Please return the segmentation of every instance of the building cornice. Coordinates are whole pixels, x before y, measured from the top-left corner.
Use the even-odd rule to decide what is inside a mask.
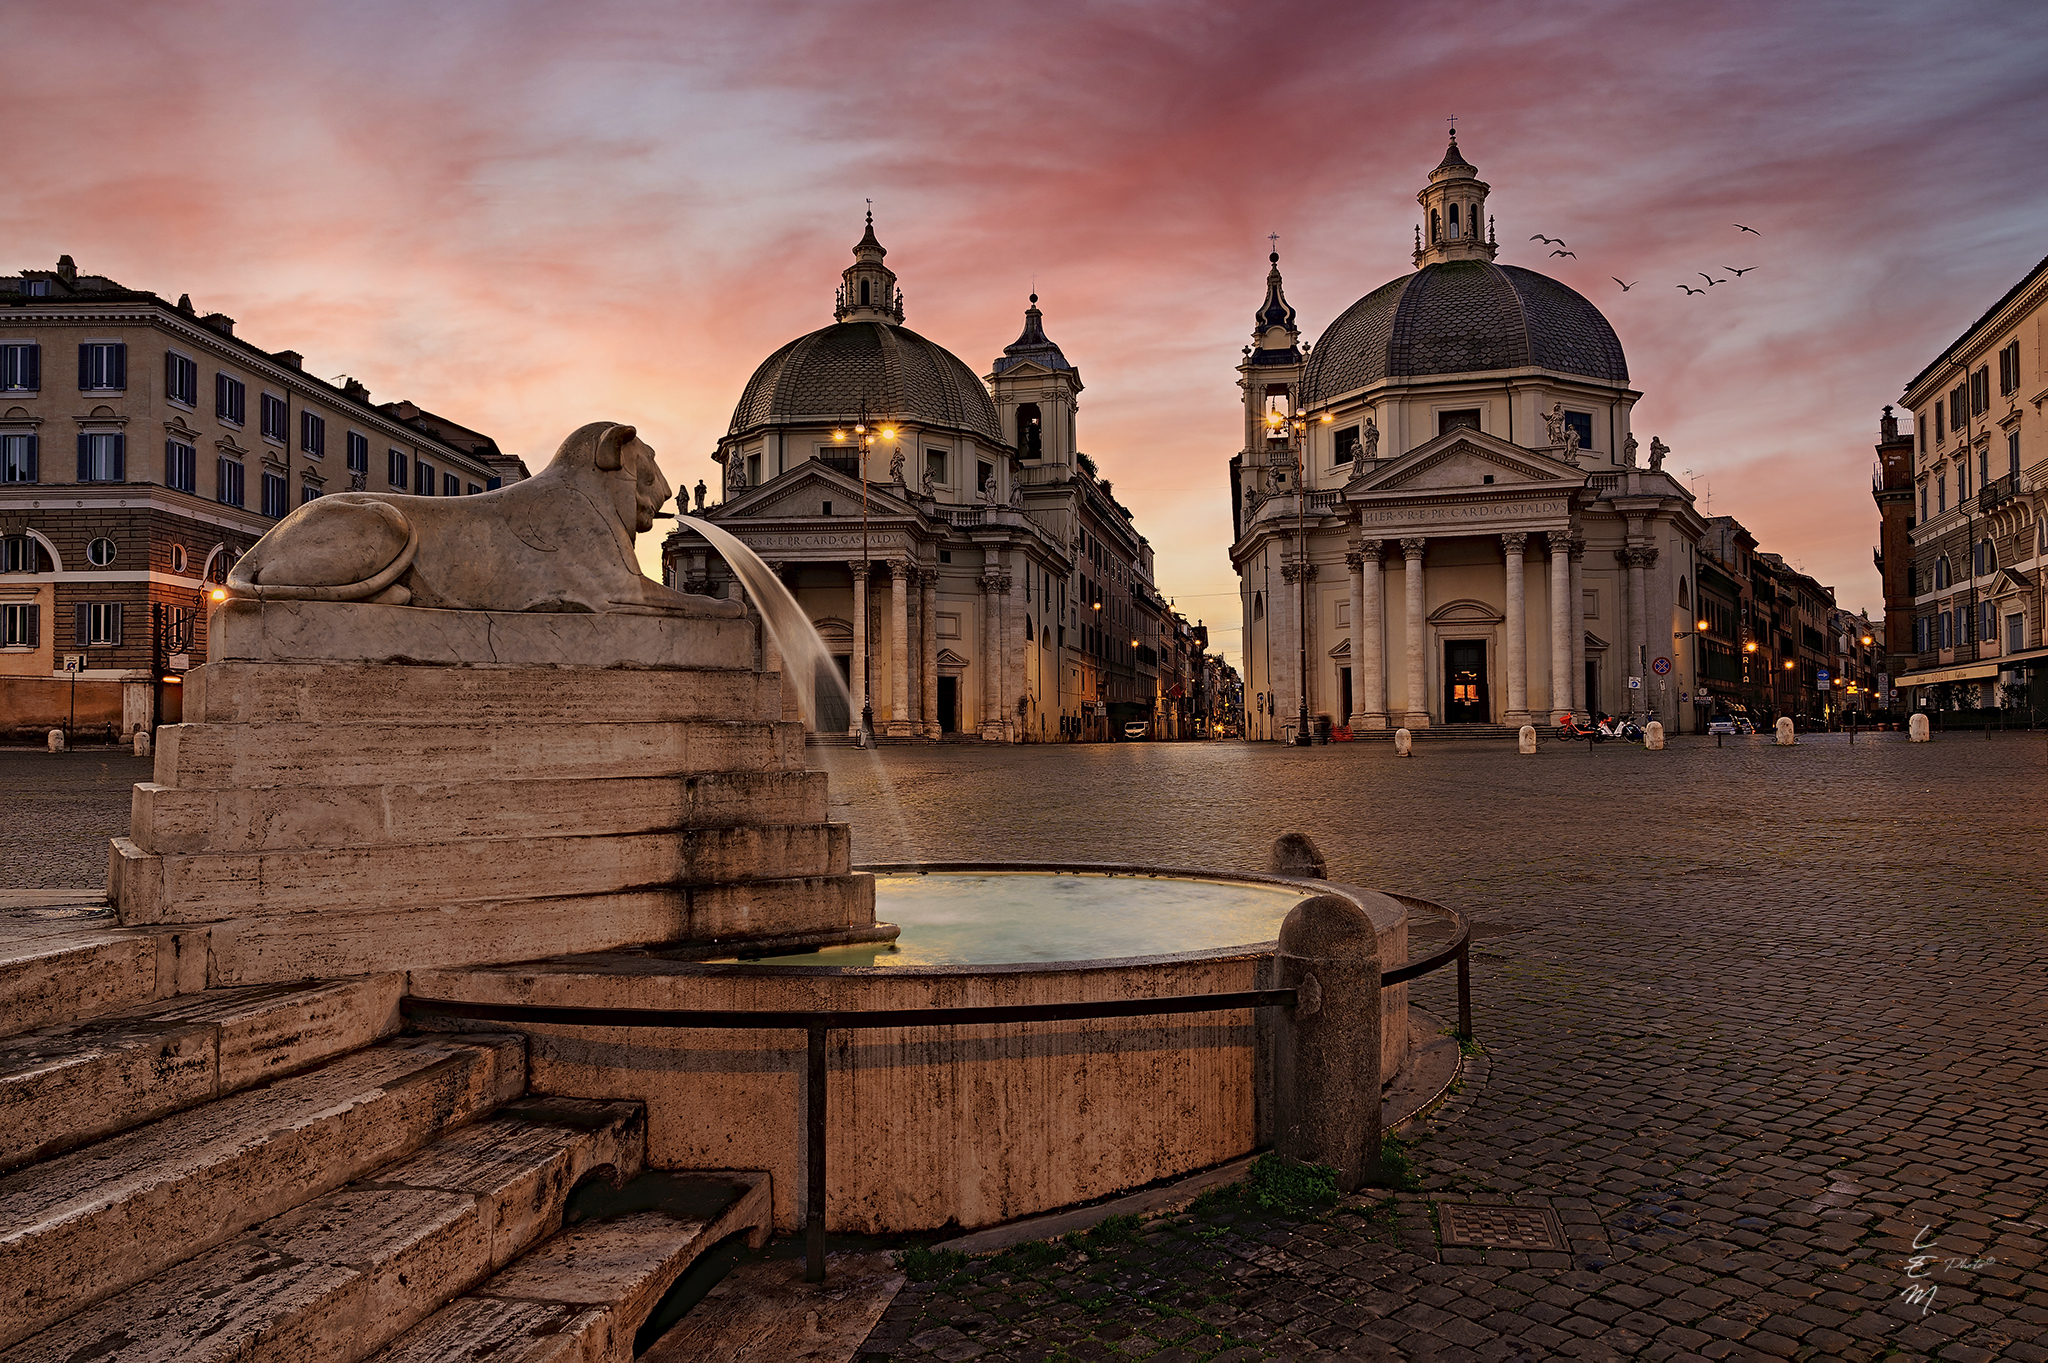
[[[1935,380],[1935,376],[1950,367],[1967,369],[1980,359],[1993,340],[2017,324],[2021,318],[2048,303],[2048,258],[2044,258],[2002,298],[1906,385],[1899,404],[1913,409],[1938,394],[1937,390],[1946,379]]]

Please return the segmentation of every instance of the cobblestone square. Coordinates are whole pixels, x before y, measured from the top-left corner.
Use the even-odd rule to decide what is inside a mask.
[[[1494,745],[1421,744],[1410,761],[1377,744],[1285,749],[1231,744],[831,752],[835,793],[856,826],[856,859],[1058,858],[1258,868],[1272,836],[1299,828],[1318,839],[1334,878],[1448,901],[1485,925],[1473,955],[1477,1056],[1452,1101],[1406,1136],[1420,1186],[1358,1197],[1320,1216],[1211,1208],[1148,1224],[1135,1244],[1068,1247],[1037,1269],[1014,1254],[906,1289],[867,1345],[870,1359],[1907,1359],[2048,1360],[2048,1157],[2046,846],[2027,790],[2048,772],[2048,736],[2014,734],[1909,745],[1896,736],[1811,735],[1787,750],[1760,740],[1677,740],[1668,751],[1548,743],[1531,759]],[[1570,1237],[1569,1253],[1443,1248],[1439,1207],[1464,1201],[1551,1208]],[[1412,987],[1421,1006],[1449,1015],[1452,983],[1444,973]]]

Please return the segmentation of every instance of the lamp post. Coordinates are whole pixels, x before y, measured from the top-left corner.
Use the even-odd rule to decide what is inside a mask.
[[[1695,630],[1690,632],[1681,632],[1674,635],[1674,639],[1692,638],[1694,642],[1695,665],[1694,669],[1695,691],[1701,689],[1698,684],[1702,677],[1701,656],[1699,637],[1709,632],[1712,623],[1706,618],[1702,617],[1695,620]],[[1705,729],[1704,719],[1696,708],[1697,731],[1703,733]],[[1701,703],[1695,698],[1696,707]]]
[[[1783,664],[1783,672],[1787,675],[1786,680],[1793,684],[1789,687],[1791,694],[1791,704],[1796,706],[1797,700],[1796,678],[1790,675],[1794,673],[1797,665],[1794,659],[1786,659]],[[1785,714],[1785,710],[1781,709],[1780,713]]]
[[[1269,428],[1278,429],[1284,423],[1289,432],[1295,482],[1296,518],[1296,565],[1298,658],[1298,711],[1294,746],[1309,746],[1313,740],[1310,732],[1306,697],[1307,675],[1307,581],[1308,549],[1305,532],[1306,490],[1305,481],[1305,432],[1311,420],[1299,411],[1285,418],[1276,412],[1267,414]],[[1318,424],[1328,424],[1334,419],[1327,412],[1318,419]]]
[[[859,446],[859,477],[862,501],[862,572],[859,590],[867,593],[870,577],[870,515],[867,472],[867,458],[877,435],[870,425],[867,408],[864,402],[853,430]],[[873,744],[872,688],[872,618],[871,601],[860,602],[863,631],[862,679],[863,683],[863,706],[857,744],[863,748]],[[894,440],[897,432],[893,426],[885,425],[879,429],[881,438]],[[848,436],[844,429],[834,429],[834,441],[844,443]]]
[[[1755,676],[1756,655],[1760,647],[1756,640],[1750,639],[1744,643],[1745,656],[1744,665],[1744,680],[1749,693],[1748,697],[1750,704],[1754,706],[1759,703],[1757,683]]]

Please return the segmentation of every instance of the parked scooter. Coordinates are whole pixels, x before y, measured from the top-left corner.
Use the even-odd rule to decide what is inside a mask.
[[[1581,728],[1572,714],[1568,713],[1562,717],[1558,727],[1557,736],[1561,741],[1571,741],[1584,739],[1592,743],[1604,742],[1610,735],[1602,730],[1599,724]]]

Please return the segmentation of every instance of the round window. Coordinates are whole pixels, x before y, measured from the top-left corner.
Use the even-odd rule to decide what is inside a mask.
[[[184,573],[187,569],[187,555],[182,545],[172,544],[170,558],[172,571],[176,573]]]
[[[87,547],[87,557],[89,562],[96,566],[105,566],[115,559],[115,545],[110,538],[100,537],[92,540]]]

